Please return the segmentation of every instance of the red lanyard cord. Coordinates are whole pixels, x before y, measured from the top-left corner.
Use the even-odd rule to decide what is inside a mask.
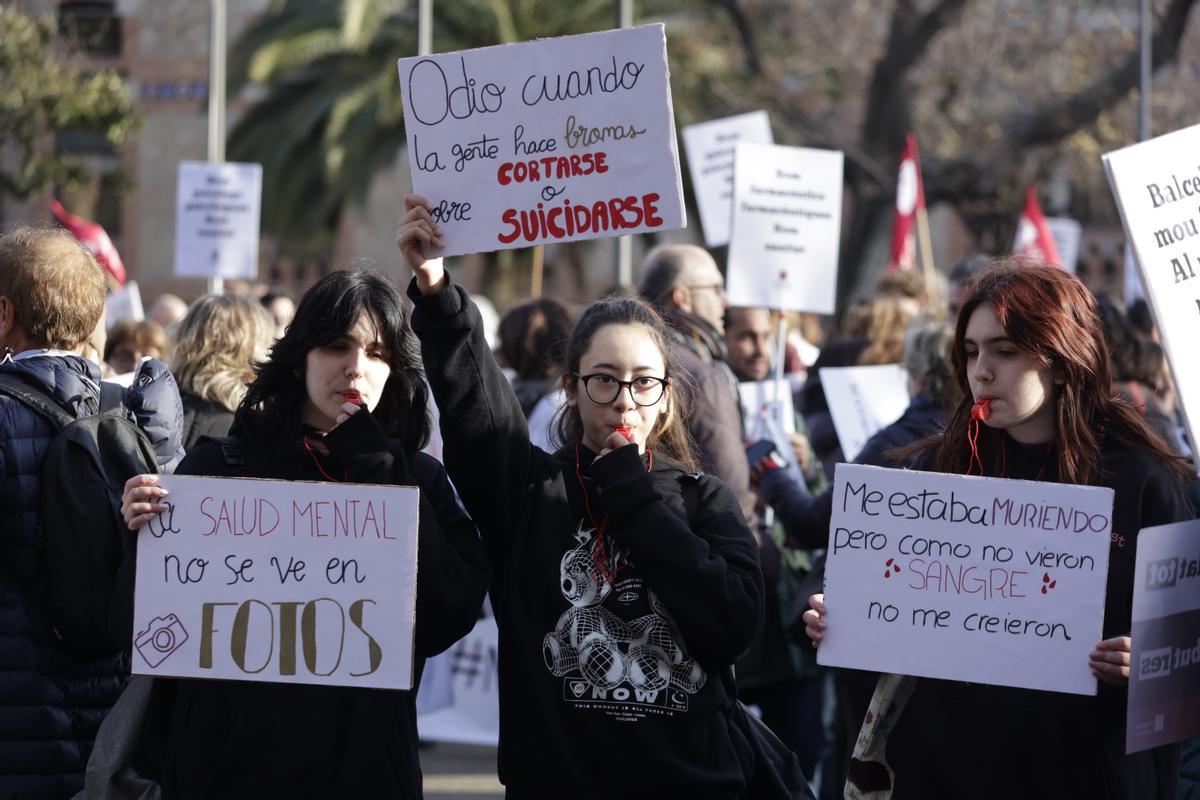
[[[302,442],[304,448],[309,455],[320,474],[331,482],[345,482],[348,478],[348,468],[344,470],[343,478],[340,480],[330,475],[322,466],[308,439],[303,439]]]
[[[605,583],[613,584],[616,576],[619,572],[629,561],[627,556],[623,557],[613,570],[609,571],[608,562],[608,555],[605,539],[605,532],[608,522],[609,516],[606,511],[603,521],[598,524],[590,509],[590,504],[587,489],[582,476],[580,464],[580,443],[576,444],[576,460],[575,469],[577,478],[583,497],[585,512],[595,531],[593,542],[592,557],[594,567]],[[653,451],[647,450],[648,461],[647,472],[653,471]]]
[[[978,441],[980,425],[979,421],[971,421],[968,430],[968,440],[971,450],[971,454],[966,474],[971,475],[976,464],[978,466],[981,477],[986,474],[978,448]],[[1053,438],[1047,445],[1043,458],[1043,462],[1034,480],[1040,482],[1049,463],[1049,459],[1053,444]],[[1001,461],[1000,477],[1007,477],[1006,455],[1007,447],[1007,436],[1002,436]]]

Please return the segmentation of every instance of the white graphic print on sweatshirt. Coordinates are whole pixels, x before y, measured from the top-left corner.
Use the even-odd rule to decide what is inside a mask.
[[[575,538],[579,545],[565,553],[560,563],[560,589],[572,606],[559,617],[554,630],[543,638],[543,652],[546,666],[553,675],[564,678],[563,699],[578,709],[592,709],[628,721],[654,716],[670,716],[688,709],[688,696],[696,693],[708,680],[705,671],[688,654],[670,613],[637,575],[622,576],[617,567],[628,567],[628,554],[608,541],[608,572],[615,575],[615,584],[608,582],[594,562],[595,530],[584,530],[582,521]]]

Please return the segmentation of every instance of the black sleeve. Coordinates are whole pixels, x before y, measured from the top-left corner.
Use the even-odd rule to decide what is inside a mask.
[[[764,502],[774,510],[776,517],[783,527],[788,544],[794,547],[816,549],[827,547],[832,509],[832,486],[817,496],[811,495],[806,487],[798,483],[783,469],[776,469],[764,475],[759,485],[759,492]]]
[[[355,483],[409,485],[414,485],[409,469],[408,461],[397,442],[389,439],[382,427],[369,411],[363,409],[332,429],[323,440],[331,455],[346,467],[347,481]]]
[[[700,479],[695,517],[690,524],[667,506],[645,470],[635,447],[623,447],[592,464],[591,473],[597,482],[610,520],[608,531],[616,541],[628,547],[640,573],[674,618],[692,656],[707,666],[730,666],[748,647],[760,625],[764,603],[764,586],[756,543],[743,518],[736,498],[719,480],[706,476]]]
[[[418,453],[413,459],[413,472],[421,491],[415,636],[417,656],[430,657],[445,650],[471,630],[479,616],[484,596],[489,586],[491,574],[475,525],[459,505],[442,466],[435,459]]]
[[[534,449],[530,442],[526,421],[518,401],[484,339],[480,314],[463,289],[450,283],[438,293],[422,296],[412,281],[408,293],[415,306],[412,325],[420,340],[425,368],[439,412],[444,446],[444,461],[470,515],[474,519],[493,558],[501,558],[516,527],[527,491]]]

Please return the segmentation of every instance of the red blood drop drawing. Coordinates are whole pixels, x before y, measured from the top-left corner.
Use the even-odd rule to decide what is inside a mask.
[[[1047,589],[1046,586],[1042,586],[1044,587],[1041,587],[1041,592],[1042,594],[1046,594],[1047,593]]]

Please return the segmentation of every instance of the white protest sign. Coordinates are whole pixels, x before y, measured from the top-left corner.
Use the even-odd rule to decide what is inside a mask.
[[[1125,751],[1131,753],[1187,739],[1200,734],[1200,519],[1143,529],[1138,533],[1132,616],[1132,646]]]
[[[179,277],[213,277],[255,279],[258,275],[258,263],[262,170],[260,164],[191,162],[180,162],[178,169],[176,225],[175,232],[175,275]]]
[[[170,509],[142,528],[138,537],[132,670],[135,674],[402,689],[412,688],[418,505],[417,488],[163,475],[159,484],[168,490]]]
[[[448,256],[685,227],[685,217],[668,72],[664,25],[656,25],[402,59],[398,63],[413,190],[431,200],[443,232],[444,249],[430,255]]]
[[[1189,430],[1189,440],[1194,443],[1200,422],[1200,359],[1195,358],[1194,348],[1200,336],[1200,212],[1200,129],[1197,125],[1104,155],[1103,161],[1128,239],[1132,244],[1144,286],[1171,369]]]
[[[1109,549],[1113,495],[1111,488],[947,475],[841,463],[836,468],[825,581],[828,628],[818,652],[819,664],[945,679],[1082,694],[1096,694],[1096,682],[1088,665],[1088,655],[1101,638]]]
[[[1054,240],[1060,256],[1061,266],[1069,272],[1075,273],[1077,265],[1082,233],[1082,226],[1076,219],[1062,217],[1047,217],[1046,223]]]
[[[773,442],[778,453],[785,458],[789,471],[796,480],[803,482],[804,478],[788,435],[795,433],[795,416],[790,383],[786,378],[758,381],[739,382],[739,394],[742,411],[744,437],[748,443],[766,439]]]
[[[845,460],[853,462],[871,436],[884,427],[895,421],[904,413],[910,401],[907,389],[907,373],[899,364],[823,368],[818,371]]]
[[[772,144],[773,140],[768,114],[764,111],[758,111],[687,126],[681,130],[694,192],[699,211],[707,247],[723,246],[729,242],[733,187],[735,144],[741,142]]]
[[[740,143],[735,146],[734,202],[731,219],[731,237],[727,262],[727,288],[731,305],[826,313],[834,312],[841,227],[843,175],[843,156],[842,152],[781,146]]]
[[[105,327],[109,330],[119,322],[126,320],[140,323],[144,318],[144,311],[137,282],[129,279],[122,287],[108,294],[105,300]]]
[[[498,632],[494,617],[481,617],[471,632],[448,650],[427,661],[417,699],[418,731],[422,740],[441,741],[494,746],[498,744],[499,723],[498,672]]]

